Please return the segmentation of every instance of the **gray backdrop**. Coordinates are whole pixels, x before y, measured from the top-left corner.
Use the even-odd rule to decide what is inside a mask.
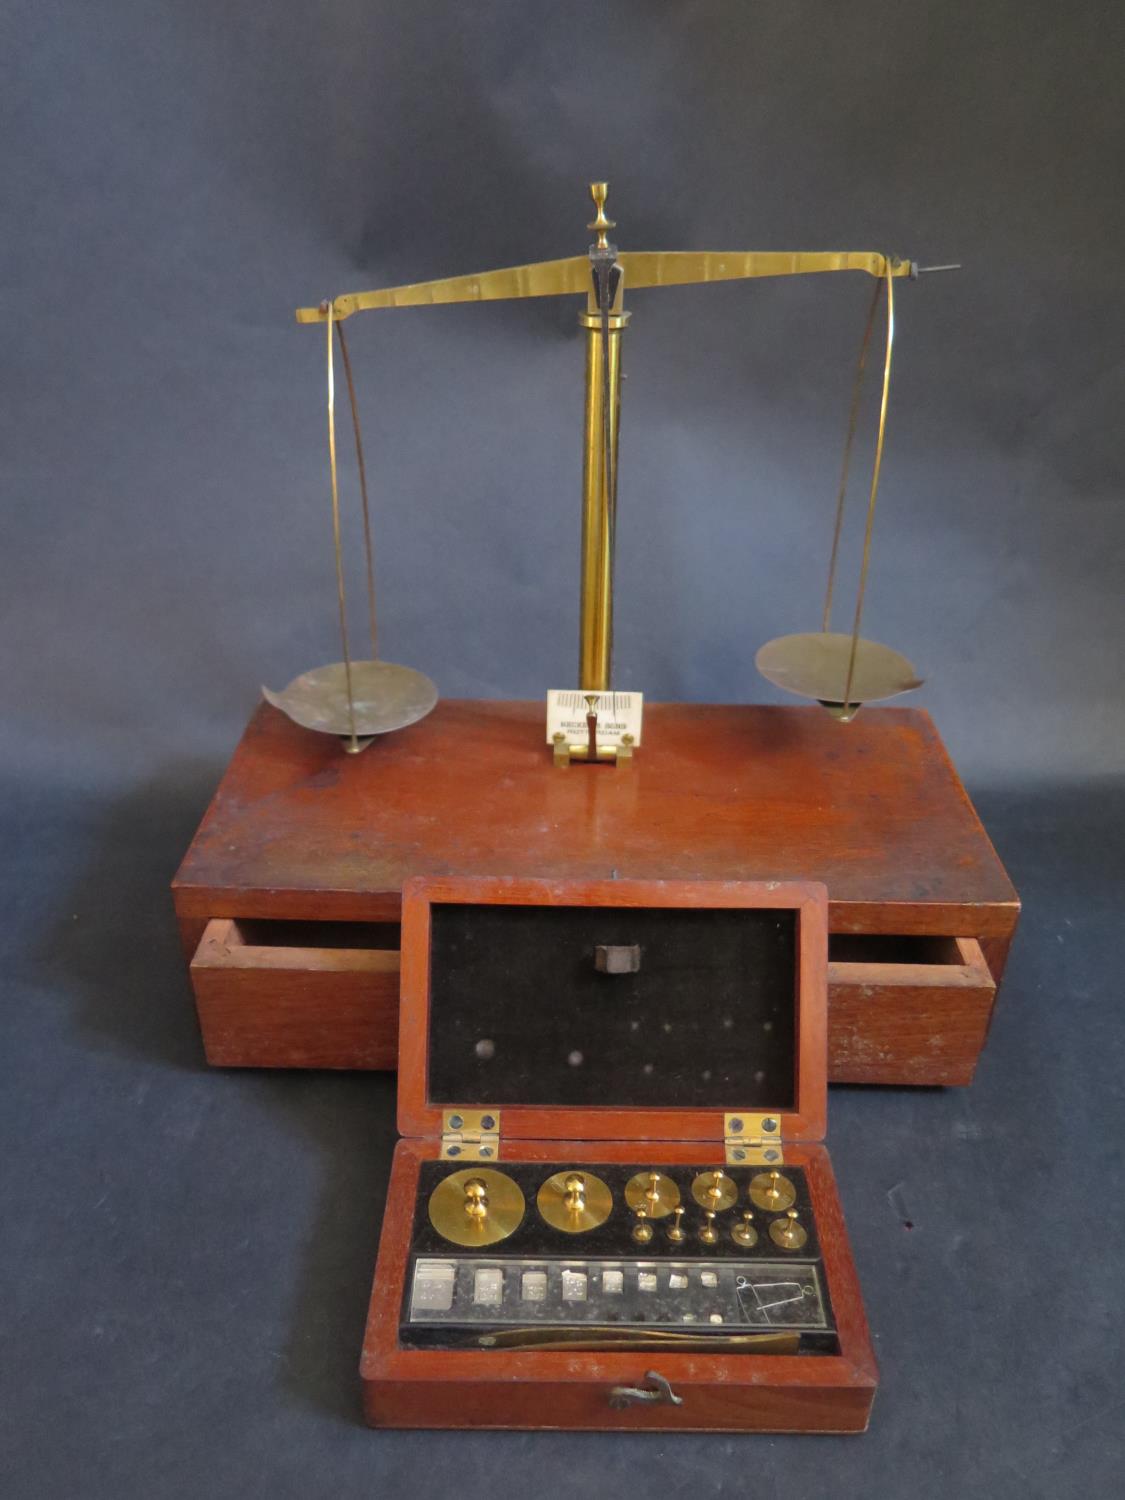
[[[1116,682],[1122,619],[1121,301],[1121,12],[1114,6],[980,5],[538,4],[58,4],[16,5],[15,66],[5,91],[7,210],[4,596],[7,699],[16,716],[4,757],[72,776],[80,731],[83,764],[127,775],[172,751],[220,755],[232,744],[257,688],[337,657],[324,438],[322,339],[291,313],[325,294],[582,252],[591,176],[608,176],[620,244],[637,248],[886,248],[927,262],[964,261],[963,272],[899,287],[899,351],[868,616],[869,632],[905,650],[930,680],[923,694],[966,773],[995,780],[1113,768],[1125,718]],[[839,277],[634,294],[620,468],[619,681],[655,696],[727,702],[768,697],[752,655],[771,635],[817,625],[851,371],[866,306],[867,278]],[[427,670],[447,695],[531,696],[574,679],[583,351],[571,301],[369,314],[351,324],[375,496],[385,654]]]
[[[409,1482],[417,1494],[492,1494],[503,1471],[547,1493],[571,1464],[590,1494],[637,1482],[669,1494],[726,1493],[757,1478],[774,1493],[1052,1493],[1107,1480],[1121,1459],[1119,1301],[1099,1272],[1122,1247],[1121,1217],[1100,1191],[1119,1176],[1122,1043],[1112,1008],[1121,881],[1122,383],[1122,9],[1109,3],[543,3],[9,0],[3,8],[3,544],[0,553],[6,1066],[4,1185],[7,1452],[18,1494],[366,1494]],[[930,706],[1030,907],[985,1064],[969,1093],[837,1092],[831,1137],[885,1375],[871,1436],[858,1442],[369,1437],[357,1427],[354,1365],[393,1129],[393,1079],[223,1076],[204,1071],[166,902],[169,879],[258,691],[336,655],[320,331],[294,325],[292,308],[327,294],[582,252],[591,177],[607,176],[620,245],[635,248],[880,248],[965,270],[899,287],[899,343],[867,626],[918,663]],[[849,379],[870,283],[838,277],[633,294],[620,475],[618,681],[658,698],[773,701],[752,660],[765,638],[817,625]],[[570,301],[371,314],[350,324],[372,472],[384,654],[427,670],[447,695],[530,696],[574,678],[583,350]],[[1066,1225],[1093,1215],[1086,1273],[1061,1279]],[[845,564],[853,579],[863,484]]]

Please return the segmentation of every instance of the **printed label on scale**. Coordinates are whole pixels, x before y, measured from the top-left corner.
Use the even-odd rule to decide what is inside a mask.
[[[570,744],[585,744],[588,740],[587,714],[592,711],[597,713],[597,740],[600,745],[620,746],[624,735],[630,735],[634,747],[640,747],[643,710],[643,694],[635,691],[624,692],[586,693],[576,690],[550,690],[547,695],[546,738],[548,744],[553,743],[555,734],[561,732]]]

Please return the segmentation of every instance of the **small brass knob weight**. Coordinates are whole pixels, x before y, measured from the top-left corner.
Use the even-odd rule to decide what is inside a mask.
[[[683,1206],[677,1206],[673,1211],[673,1222],[667,1230],[667,1239],[674,1244],[680,1244],[686,1239],[686,1233],[682,1226],[682,1221],[685,1211]]]
[[[646,1208],[642,1205],[636,1209],[636,1220],[632,1232],[632,1237],[635,1243],[642,1244],[648,1244],[652,1239],[654,1234],[653,1225],[649,1221]]]
[[[776,1219],[770,1223],[769,1231],[771,1240],[780,1247],[787,1250],[798,1250],[807,1242],[807,1234],[804,1228],[798,1221],[797,1211],[790,1208],[784,1218]]]
[[[699,1238],[702,1243],[709,1245],[717,1244],[719,1237],[718,1231],[715,1225],[716,1213],[714,1209],[707,1209],[704,1214],[704,1223],[699,1232]]]
[[[612,1194],[604,1181],[590,1173],[571,1170],[555,1173],[544,1182],[537,1195],[537,1205],[544,1220],[554,1228],[572,1234],[585,1232],[605,1222],[612,1210]]]
[[[731,1231],[732,1240],[741,1247],[746,1248],[752,1247],[757,1243],[758,1233],[752,1222],[753,1216],[751,1210],[745,1210],[741,1220],[735,1224]]]
[[[698,1204],[705,1209],[721,1212],[731,1207],[737,1199],[737,1189],[733,1180],[720,1170],[713,1170],[698,1174],[692,1184],[692,1194]]]
[[[663,1218],[673,1212],[680,1199],[680,1192],[675,1182],[668,1176],[656,1170],[635,1173],[625,1185],[625,1197],[627,1205],[636,1213],[643,1204],[649,1219]]]
[[[752,1203],[758,1208],[773,1212],[780,1212],[792,1207],[796,1198],[796,1190],[792,1181],[776,1170],[757,1174],[751,1181],[749,1188],[749,1196]]]

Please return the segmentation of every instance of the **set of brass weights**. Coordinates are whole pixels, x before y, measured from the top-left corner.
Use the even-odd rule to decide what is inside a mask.
[[[429,1220],[445,1241],[462,1246],[485,1246],[506,1239],[523,1221],[527,1206],[522,1190],[509,1175],[491,1167],[454,1171],[435,1187],[429,1202]],[[604,1224],[613,1210],[612,1191],[602,1179],[585,1170],[567,1169],[550,1175],[539,1189],[535,1202],[540,1216],[550,1226],[568,1234],[580,1234]],[[680,1189],[672,1177],[654,1168],[631,1176],[624,1189],[625,1203],[633,1216],[632,1241],[641,1246],[652,1243],[660,1220],[671,1219],[663,1233],[671,1245],[681,1245],[689,1239]],[[797,1251],[807,1243],[807,1233],[794,1207],[797,1192],[792,1182],[777,1170],[759,1172],[749,1183],[748,1198],[753,1207],[773,1216],[768,1223],[769,1239],[781,1250]],[[698,1173],[691,1182],[690,1194],[703,1213],[693,1235],[703,1245],[716,1246],[723,1232],[720,1216],[737,1207],[740,1192],[734,1180],[719,1168]],[[729,1227],[730,1240],[743,1249],[753,1248],[759,1237],[752,1208],[745,1208]]]

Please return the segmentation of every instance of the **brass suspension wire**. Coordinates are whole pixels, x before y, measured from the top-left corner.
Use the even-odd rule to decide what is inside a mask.
[[[336,326],[347,384],[355,445],[358,475],[361,496],[366,568],[367,594],[371,655],[373,661],[378,659],[372,539],[366,471],[356,393],[351,363],[342,321],[336,320]]]
[[[352,751],[358,749],[351,662],[347,626],[345,589],[341,537],[336,445],[333,349],[333,325],[335,321],[333,305],[330,300],[327,305],[327,397],[329,454],[333,529],[340,629],[344,663]]]
[[[875,284],[868,313],[855,375],[839,487],[822,622],[822,632],[828,632],[830,627],[835,581],[852,452],[856,431],[861,396],[864,383],[867,356],[876,313],[883,288],[883,281],[880,277]]]
[[[891,268],[888,262],[885,274],[887,305],[885,361],[877,438],[873,466],[860,575],[846,680],[843,698],[843,707],[846,715],[850,705],[870,558],[872,532],[884,445],[891,374],[894,333],[894,292]]]

